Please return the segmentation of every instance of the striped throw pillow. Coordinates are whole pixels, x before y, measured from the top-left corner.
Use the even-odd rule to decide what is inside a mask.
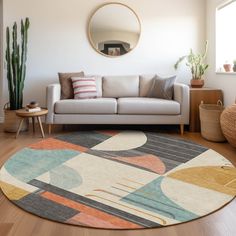
[[[97,95],[97,91],[95,77],[72,77],[72,82],[74,93],[74,99],[84,99],[95,98],[99,95]]]

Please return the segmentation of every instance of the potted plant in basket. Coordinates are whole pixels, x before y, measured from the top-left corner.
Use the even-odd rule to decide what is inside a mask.
[[[195,88],[199,88],[203,87],[204,83],[203,76],[209,65],[204,62],[205,61],[208,49],[208,41],[206,41],[204,53],[202,54],[195,54],[192,49],[190,49],[190,53],[187,55],[180,57],[174,66],[176,70],[178,69],[179,65],[182,61],[186,59],[187,61],[186,66],[190,67],[191,72],[192,76],[191,83],[191,87]]]
[[[9,27],[7,27],[6,32],[6,56],[7,74],[9,97],[9,103],[6,104],[4,108],[5,116],[4,131],[9,132],[16,132],[18,127],[19,119],[16,115],[15,111],[22,108],[23,104],[23,93],[24,85],[26,74],[27,48],[28,38],[28,30],[30,25],[29,18],[24,19],[26,20],[21,20],[21,27],[20,31],[21,37],[20,42],[18,42],[18,31],[16,21],[14,24],[11,33]],[[26,129],[27,127],[26,125],[21,129]]]

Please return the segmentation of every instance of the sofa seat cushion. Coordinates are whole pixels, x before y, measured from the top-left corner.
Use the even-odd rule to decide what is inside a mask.
[[[116,114],[117,112],[117,100],[113,98],[96,98],[94,99],[87,99],[75,100],[71,99],[67,100],[61,100],[55,103],[55,113],[58,114]]]
[[[137,98],[119,98],[118,101],[118,114],[123,114],[144,115],[176,115],[180,114],[180,104],[177,102],[172,100],[168,100],[153,98],[139,97],[135,97]]]

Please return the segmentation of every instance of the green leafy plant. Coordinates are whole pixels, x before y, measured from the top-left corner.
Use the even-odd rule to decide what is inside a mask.
[[[7,75],[9,95],[10,110],[16,110],[22,108],[23,100],[23,93],[24,85],[26,74],[27,48],[28,38],[28,30],[30,25],[29,18],[24,19],[26,20],[21,20],[21,31],[20,29],[21,39],[19,44],[18,41],[17,22],[14,23],[11,33],[9,27],[7,27],[6,32],[6,55],[7,71]]]
[[[233,66],[234,64],[233,68],[233,72],[236,72],[236,59],[234,60],[233,61]]]
[[[190,53],[187,55],[180,57],[174,66],[177,71],[178,68],[180,63],[186,59],[187,61],[186,66],[190,67],[191,72],[192,76],[192,79],[202,79],[202,77],[209,66],[209,65],[204,62],[205,61],[208,49],[208,41],[206,41],[205,48],[205,50],[203,54],[195,54],[192,49],[190,49]]]

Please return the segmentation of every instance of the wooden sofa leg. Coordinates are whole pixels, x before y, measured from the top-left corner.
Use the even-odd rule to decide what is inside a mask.
[[[49,123],[48,128],[49,135],[51,135],[52,131],[52,124],[50,124]]]
[[[184,124],[180,124],[180,131],[181,135],[184,135]]]

